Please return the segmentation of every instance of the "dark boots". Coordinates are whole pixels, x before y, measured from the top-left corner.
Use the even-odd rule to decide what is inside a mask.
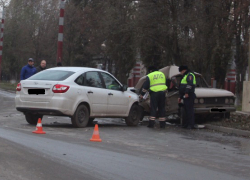
[[[149,123],[147,127],[150,128],[154,128],[155,121],[153,120],[149,120]],[[165,121],[159,121],[160,127],[161,128],[163,128],[164,129],[166,124]]]
[[[155,121],[153,120],[149,120],[149,123],[147,127],[150,128],[154,128]]]
[[[166,123],[164,122],[166,121],[159,121],[160,124],[160,128],[165,128]]]

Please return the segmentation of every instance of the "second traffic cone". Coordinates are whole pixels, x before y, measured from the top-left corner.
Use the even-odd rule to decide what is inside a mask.
[[[93,134],[91,139],[90,140],[90,141],[101,142],[103,141],[101,140],[99,135],[98,124],[95,124],[95,126]]]
[[[39,118],[36,126],[36,130],[31,133],[42,134],[47,134],[43,131],[42,127],[41,118]]]

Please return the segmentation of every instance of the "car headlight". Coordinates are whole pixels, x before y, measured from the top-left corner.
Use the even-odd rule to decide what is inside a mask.
[[[198,100],[200,101],[199,102],[202,104],[204,103],[204,99],[202,98]]]
[[[225,98],[225,103],[228,104],[229,103],[229,99],[227,98]]]
[[[197,104],[199,102],[198,99],[195,99],[194,102],[195,103]]]

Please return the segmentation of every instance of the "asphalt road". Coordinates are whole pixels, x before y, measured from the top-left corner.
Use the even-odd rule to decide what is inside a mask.
[[[122,119],[98,119],[100,136],[103,142],[90,142],[93,132],[93,127],[89,127],[81,129],[76,129],[71,126],[69,118],[45,116],[43,119],[43,130],[47,133],[43,135],[33,134],[35,127],[26,123],[24,116],[19,112],[15,110],[14,98],[15,94],[2,91],[0,92],[0,180],[27,180],[40,179],[53,180],[84,179],[89,180],[93,179],[97,180],[101,179],[120,180],[126,179],[130,180],[151,179],[167,180],[223,179],[227,180],[244,179],[249,179],[250,175],[250,139],[210,131],[205,129],[199,130],[184,130],[178,127],[172,126],[167,126],[166,130],[154,129],[148,129],[144,123],[136,127],[127,127]]]

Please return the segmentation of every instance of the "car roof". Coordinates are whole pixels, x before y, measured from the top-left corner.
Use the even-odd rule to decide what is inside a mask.
[[[180,75],[179,68],[178,66],[172,65],[171,66],[167,66],[159,70],[160,71],[164,73],[166,77],[167,78],[171,79],[173,76]],[[196,75],[200,75],[201,77],[201,74],[196,72],[192,72]]]
[[[75,72],[82,71],[94,71],[107,72],[96,68],[82,67],[67,67],[63,66],[65,67],[57,67],[46,69],[49,70],[62,70]]]

